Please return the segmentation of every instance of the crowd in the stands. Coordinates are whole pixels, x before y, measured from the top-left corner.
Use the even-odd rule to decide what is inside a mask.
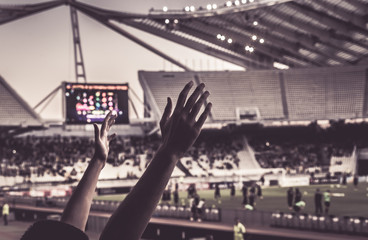
[[[300,171],[312,167],[321,166],[329,162],[331,156],[341,157],[346,156],[346,157],[351,156],[353,150],[353,146],[345,146],[330,144],[299,143],[285,142],[273,142],[255,141],[251,143],[255,151],[255,156],[257,160],[262,168],[275,168],[294,169]]]
[[[43,176],[45,173],[53,175],[66,176],[65,167],[73,167],[78,162],[86,162],[93,156],[93,139],[85,137],[64,137],[60,136],[44,137],[26,136],[28,137],[17,137],[4,140],[0,148],[0,176],[18,176],[29,177],[32,175]],[[116,168],[128,160],[133,162],[133,166],[141,166],[141,161],[144,161],[144,166],[147,166],[153,156],[155,151],[158,147],[160,140],[158,136],[144,137],[118,137],[110,144],[110,153],[107,162]],[[186,155],[196,160],[202,155],[208,156],[209,162],[209,167],[216,167],[212,164],[218,160],[222,160],[227,156],[231,156],[236,166],[240,162],[236,154],[242,147],[240,143],[229,138],[202,138],[202,140],[197,142]],[[75,168],[68,174],[75,175]],[[146,159],[140,159],[143,155]]]
[[[322,139],[320,134],[309,134],[310,129],[305,129],[300,132],[293,130],[291,135],[286,130],[278,129],[273,133],[269,131],[265,134],[260,133],[250,136],[244,133],[210,132],[201,135],[192,148],[187,152],[185,157],[191,158],[204,171],[210,172],[211,169],[217,169],[230,170],[239,168],[239,161],[238,152],[244,148],[247,139],[255,154],[256,159],[262,168],[276,168],[293,169],[303,173],[309,167],[328,165],[330,160],[331,156],[351,156],[354,146],[364,147],[363,141],[354,142],[350,140],[348,135],[336,134],[331,130],[329,134],[324,134]],[[77,162],[85,163],[93,156],[93,138],[65,137],[61,136],[43,137],[28,136],[26,137],[18,137],[1,140],[0,153],[0,176],[22,176],[27,178],[32,175],[41,176],[45,174],[67,177],[76,174],[74,166]],[[108,163],[116,168],[128,160],[135,166],[146,167],[160,143],[160,136],[154,135],[149,137],[119,137],[111,143]],[[69,167],[72,171],[66,172],[64,167]],[[359,129],[351,131],[353,136]],[[206,164],[201,163],[206,156]],[[346,137],[341,139],[340,135]]]

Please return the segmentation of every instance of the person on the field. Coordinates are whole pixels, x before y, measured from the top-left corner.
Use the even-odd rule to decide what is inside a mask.
[[[324,200],[325,210],[325,214],[328,214],[329,212],[331,197],[331,195],[330,190],[326,190],[324,193]]]
[[[244,240],[244,234],[246,233],[246,229],[244,225],[240,222],[238,218],[236,218],[234,222],[235,222],[233,227],[234,235],[234,240]]]
[[[173,197],[174,203],[176,206],[179,204],[179,194],[177,189],[175,189],[173,193]]]
[[[322,195],[319,188],[317,188],[315,194],[314,198],[315,204],[315,214],[318,215],[322,214],[323,213],[322,204]]]
[[[253,208],[255,206],[255,202],[256,192],[255,184],[253,184],[250,189],[249,194],[249,206],[250,204]]]
[[[249,205],[253,207],[255,206],[255,196],[256,196],[254,192],[250,191],[249,196]]]
[[[293,208],[296,213],[298,213],[302,210],[303,210],[306,205],[307,204],[303,201],[298,201],[300,202],[296,202],[293,207]]]
[[[353,178],[354,189],[357,190],[358,182],[359,182],[358,177],[358,176],[356,173]]]
[[[200,201],[200,198],[198,194],[196,194],[190,199],[190,203],[189,201],[191,208],[191,214],[190,221],[194,221],[198,219],[198,209],[197,207]]]
[[[342,179],[342,184],[345,185],[347,184],[347,175],[344,171]]]
[[[204,212],[205,204],[205,199],[202,198],[197,205],[197,220],[198,222],[202,222]]]
[[[293,202],[294,196],[294,192],[292,187],[289,187],[288,191],[287,192],[287,203],[290,210],[293,208]]]
[[[2,207],[2,214],[5,227],[7,225],[8,225],[9,210],[9,206],[7,202],[4,202],[3,206]]]
[[[220,190],[218,182],[215,186],[215,190],[214,195],[215,200],[217,200],[218,204],[221,204],[221,195]]]
[[[257,189],[257,194],[258,198],[263,199],[262,190],[261,186],[258,184],[256,185]]]
[[[299,189],[300,188],[296,188],[295,191],[295,196],[294,203],[300,202],[302,199],[302,194]]]
[[[242,194],[243,198],[242,205],[244,205],[244,206],[248,204],[248,189],[246,185],[244,184],[246,183],[243,183],[242,190]]]
[[[132,240],[140,239],[159,201],[173,171],[178,161],[193,144],[199,135],[203,125],[211,111],[212,103],[207,103],[203,113],[197,118],[201,108],[209,95],[208,91],[203,92],[204,84],[199,84],[187,100],[187,96],[193,84],[192,80],[184,88],[179,95],[174,111],[172,111],[172,102],[170,98],[167,99],[167,104],[160,122],[160,126],[162,134],[162,143],[142,176],[134,187],[111,216],[101,234],[100,240],[116,240],[122,238]],[[84,233],[99,174],[106,162],[109,151],[109,143],[115,136],[108,136],[108,132],[115,121],[116,116],[109,112],[100,128],[95,124],[95,153],[77,187],[71,197],[64,211],[60,221],[47,220],[34,223],[22,236],[21,240],[44,240],[48,239],[59,240],[71,239],[76,240],[85,240],[89,237]]]
[[[232,199],[235,197],[235,186],[233,182],[230,187],[230,195]]]

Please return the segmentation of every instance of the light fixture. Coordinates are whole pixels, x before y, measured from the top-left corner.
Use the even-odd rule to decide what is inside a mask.
[[[212,9],[217,9],[217,4],[212,4]]]
[[[222,35],[221,38],[222,42],[223,41],[225,40],[225,36]]]
[[[245,48],[246,51],[249,51],[250,47],[247,45]]]
[[[163,9],[164,12],[167,12],[168,11],[168,7],[166,6],[164,6]]]
[[[190,6],[190,11],[194,12],[195,11],[195,7],[194,6]]]
[[[262,38],[258,41],[262,44],[264,43],[264,39]]]
[[[221,39],[221,34],[217,34],[217,39]]]
[[[232,6],[232,2],[231,1],[227,1],[226,4],[227,8],[228,7]]]
[[[207,10],[211,10],[212,9],[212,5],[210,4],[207,5]]]
[[[174,23],[177,24],[179,22],[178,19],[174,19]]]
[[[169,19],[165,19],[165,23],[168,24],[170,23],[170,20]]]
[[[237,0],[233,3],[237,6],[240,5],[240,1],[238,0]]]
[[[255,35],[253,35],[252,38],[253,41],[256,41],[257,40],[257,36]]]
[[[231,44],[233,40],[230,38],[226,41],[230,44]]]
[[[247,2],[247,0],[241,0],[242,4],[246,4]]]
[[[258,25],[258,21],[254,21],[253,24],[253,25],[257,26]]]
[[[253,52],[254,50],[253,46],[252,48],[251,46],[249,49],[249,52]]]
[[[190,7],[188,6],[186,6],[185,9],[185,11],[188,11],[186,12],[190,11]]]

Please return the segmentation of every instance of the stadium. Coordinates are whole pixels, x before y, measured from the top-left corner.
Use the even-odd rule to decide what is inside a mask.
[[[111,111],[114,116],[110,132],[117,135],[108,145],[108,154],[94,186],[86,225],[82,230],[92,240],[99,239],[114,212],[119,211],[121,202],[126,202],[154,163],[166,137],[162,123],[170,101],[177,103],[173,117],[188,83],[194,85],[188,96],[198,95],[192,111],[204,113],[194,118],[195,122],[205,121],[196,141],[178,160],[153,209],[141,239],[189,240],[272,239],[367,239],[368,233],[368,0],[362,0],[244,0],[209,2],[154,1],[141,5],[137,2],[57,0],[53,1],[4,1],[0,5],[0,196],[4,225],[0,229],[0,238],[4,240],[20,239],[31,225],[44,220],[62,222],[65,214],[94,160],[98,138],[93,124],[99,124],[102,132]],[[234,219],[243,224],[246,230],[236,237]],[[139,213],[141,198],[130,211]]]

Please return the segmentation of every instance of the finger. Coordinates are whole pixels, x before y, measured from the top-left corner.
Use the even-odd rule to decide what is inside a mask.
[[[195,119],[201,108],[204,103],[210,94],[207,90],[206,92],[204,92],[200,98],[194,105],[191,112],[190,111],[189,119],[191,120],[195,120]]]
[[[188,93],[193,85],[193,81],[190,81],[190,82],[186,84],[182,91],[180,92],[175,109],[174,111],[179,111],[183,108],[186,98],[188,94]]]
[[[116,117],[117,119],[117,115],[112,115],[110,119],[108,121],[108,131],[115,122]]]
[[[184,108],[184,112],[185,111],[189,112],[190,111],[197,100],[199,95],[201,94],[203,89],[205,86],[204,82],[203,84],[202,82],[201,84],[197,86],[197,87],[189,98]]]
[[[208,103],[204,111],[201,115],[198,120],[194,126],[196,128],[199,130],[201,129],[208,116],[210,113],[212,107],[212,103]]]
[[[113,134],[109,136],[108,135],[108,140],[109,142],[115,139],[116,137],[116,133]]]
[[[93,126],[94,126],[95,136],[95,141],[96,143],[99,139],[100,135],[99,131],[100,131],[96,123],[94,123]]]
[[[112,113],[113,112],[109,111],[104,120],[101,127],[101,130],[102,136],[106,130],[107,126],[107,122],[108,122],[112,114]]]
[[[168,120],[171,114],[172,108],[172,102],[170,97],[167,98],[167,103],[160,121],[160,127],[162,130]]]

